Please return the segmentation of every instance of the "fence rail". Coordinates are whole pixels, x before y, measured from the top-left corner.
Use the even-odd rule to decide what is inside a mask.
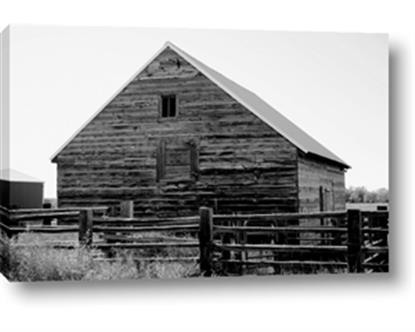
[[[0,228],[8,239],[18,239],[20,234],[29,233],[51,234],[48,238],[40,244],[36,241],[35,243],[14,241],[7,241],[0,236],[1,242],[16,250],[21,249],[39,248],[63,250],[82,248],[91,249],[94,259],[101,261],[116,261],[118,256],[117,252],[128,250],[127,256],[138,262],[172,264],[170,263],[193,264],[197,267],[199,258],[198,251],[199,243],[196,236],[199,230],[199,216],[176,218],[134,218],[128,202],[122,202],[121,216],[107,216],[107,207],[42,209],[8,210],[4,208],[0,209],[2,218]],[[70,241],[56,241],[54,234],[58,235],[69,233]],[[120,252],[120,260],[124,260],[124,254]]]
[[[214,215],[211,208],[201,207],[199,216],[168,218],[134,218],[131,205],[123,202],[121,209],[122,216],[106,216],[107,207],[8,210],[0,206],[0,229],[8,239],[25,232],[52,234],[77,233],[76,240],[69,243],[47,243],[45,247],[68,249],[81,246],[106,252],[119,249],[199,249],[198,261],[201,273],[206,276],[214,274],[246,274],[265,266],[273,268],[275,273],[280,273],[284,269],[298,269],[298,267],[315,267],[323,269],[340,269],[352,272],[365,272],[388,271],[388,211],[377,211],[365,212],[357,210],[303,213],[284,213],[237,215]],[[165,261],[195,261],[194,251],[191,256],[175,257],[147,257],[142,260]],[[29,243],[15,247],[30,247]],[[50,220],[55,220],[53,226]],[[184,233],[188,237],[181,237]],[[2,243],[6,241],[0,238]]]
[[[201,211],[200,242],[201,261],[204,265],[204,273],[209,276],[217,269],[232,274],[245,274],[247,268],[263,266],[274,267],[275,273],[280,273],[282,268],[286,267],[290,268],[310,266],[332,268],[336,267],[346,269],[351,272],[388,271],[388,211],[363,212],[359,210],[328,212],[298,213],[284,213],[253,215],[214,215],[212,209],[202,207]]]

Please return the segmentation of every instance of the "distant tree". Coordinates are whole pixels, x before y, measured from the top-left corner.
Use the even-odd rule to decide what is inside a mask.
[[[377,197],[377,201],[379,202],[388,203],[389,201],[389,193],[388,189],[384,188],[381,188],[376,191]]]
[[[349,190],[349,198],[348,202],[358,203],[362,203],[364,202],[368,192],[366,188],[364,187],[351,187],[347,190]]]
[[[365,196],[364,198],[364,202],[369,203],[374,203],[378,202],[377,197],[377,193],[374,191],[368,191]]]
[[[346,189],[346,202],[353,203],[389,203],[389,193],[387,188],[381,188],[377,190],[371,191],[367,190],[363,185],[359,187],[350,187]]]

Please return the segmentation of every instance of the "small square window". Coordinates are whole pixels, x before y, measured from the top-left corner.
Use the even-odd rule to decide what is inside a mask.
[[[175,117],[176,115],[176,96],[174,95],[166,95],[168,96],[163,96],[161,97],[162,101],[161,110],[161,115],[163,118],[170,117]]]

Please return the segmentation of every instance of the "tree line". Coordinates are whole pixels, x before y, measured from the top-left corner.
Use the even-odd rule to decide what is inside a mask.
[[[358,187],[350,187],[346,189],[346,202],[351,203],[389,203],[389,192],[387,188],[382,188],[375,190],[371,191],[363,186]]]

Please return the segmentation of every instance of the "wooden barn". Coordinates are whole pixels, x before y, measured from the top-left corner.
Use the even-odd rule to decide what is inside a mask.
[[[59,206],[105,205],[118,207],[121,200],[134,200],[135,216],[173,216],[197,214],[200,206],[211,206],[219,213],[256,213],[337,210],[345,208],[345,172],[349,166],[256,95],[195,59],[168,41],[107,103],[56,152],[52,159],[57,165]]]

